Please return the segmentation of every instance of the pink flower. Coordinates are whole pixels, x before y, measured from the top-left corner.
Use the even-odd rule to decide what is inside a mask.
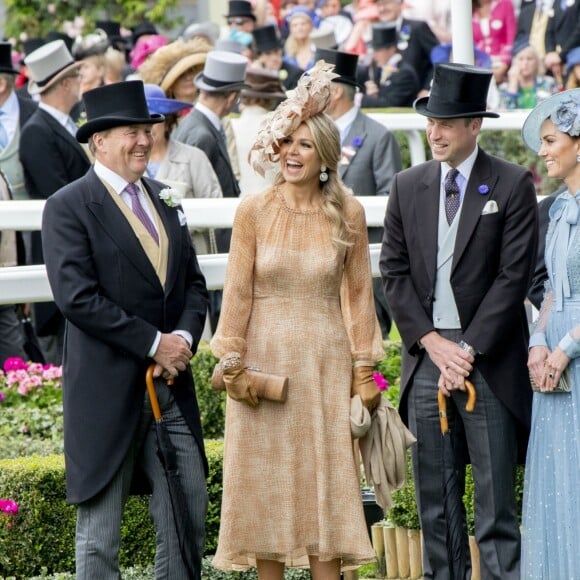
[[[22,381],[18,386],[17,391],[20,395],[25,396],[27,396],[30,392],[32,388],[32,386],[29,381]]]
[[[41,373],[43,370],[43,364],[39,363],[30,362],[28,365],[28,369],[27,369],[29,373]]]
[[[14,515],[18,513],[19,509],[18,505],[15,501],[6,499],[0,499],[0,511],[6,514],[10,515]]]
[[[387,379],[386,379],[382,373],[378,372],[373,372],[372,377],[377,387],[380,391],[385,391],[389,388],[389,384]]]
[[[3,392],[0,392],[0,403],[3,402],[6,396]]]
[[[5,360],[4,365],[4,370],[7,372],[13,370],[21,370],[27,368],[27,364],[22,358],[18,357],[10,357]]]
[[[58,379],[62,377],[62,367],[50,365],[48,368],[45,367],[42,373],[42,378],[45,380],[53,380]]]

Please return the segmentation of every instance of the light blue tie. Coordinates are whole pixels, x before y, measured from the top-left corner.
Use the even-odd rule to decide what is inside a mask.
[[[8,134],[4,125],[2,121],[2,116],[5,115],[4,111],[0,110],[0,147],[2,150],[5,149],[9,142],[9,139]]]

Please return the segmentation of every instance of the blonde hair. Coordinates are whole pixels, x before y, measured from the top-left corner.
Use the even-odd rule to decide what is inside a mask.
[[[352,245],[351,237],[356,232],[345,218],[344,211],[346,195],[352,195],[352,191],[344,185],[337,170],[341,154],[340,134],[333,120],[324,113],[319,113],[304,120],[304,124],[308,127],[311,133],[315,148],[319,155],[322,163],[327,168],[328,180],[320,183],[324,199],[323,210],[331,223],[332,229],[332,240],[338,248],[348,247]],[[283,183],[283,178],[280,172],[276,178],[276,185]]]
[[[290,33],[285,42],[284,47],[284,52],[287,56],[292,57],[296,56],[299,50],[300,46],[298,42],[294,36]],[[302,13],[298,13],[292,16],[292,20],[296,18],[302,19],[311,23],[312,26],[312,19],[307,15]],[[310,43],[310,40],[307,41]]]

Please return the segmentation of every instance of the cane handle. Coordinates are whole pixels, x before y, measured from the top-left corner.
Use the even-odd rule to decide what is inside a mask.
[[[447,414],[447,399],[440,389],[438,391],[438,406],[440,422],[440,428],[442,433],[447,433],[449,430]],[[465,386],[467,393],[467,400],[465,408],[467,412],[473,412],[476,402],[476,391],[472,382],[466,379],[465,380]]]
[[[150,401],[154,417],[157,422],[161,420],[162,417],[158,400],[155,389],[153,378],[153,372],[156,366],[153,362],[148,368],[146,374],[146,383]]]

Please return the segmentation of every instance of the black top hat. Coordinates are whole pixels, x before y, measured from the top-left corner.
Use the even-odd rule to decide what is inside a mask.
[[[372,26],[372,39],[371,44],[373,49],[388,48],[397,44],[398,41],[396,24],[380,24]]]
[[[69,52],[72,52],[73,42],[74,44],[74,39],[67,34],[55,31],[52,31],[47,34],[46,39],[46,43],[56,40],[63,40]]]
[[[277,28],[274,24],[256,28],[252,32],[254,39],[254,49],[256,53],[261,53],[277,49],[282,47],[282,42],[278,35]]]
[[[95,22],[95,27],[99,29],[103,30],[109,39],[112,45],[120,44],[125,45],[128,43],[128,39],[122,36],[121,31],[121,26],[119,22],[112,21],[108,20],[100,20]]]
[[[250,2],[246,0],[229,0],[229,11],[225,18],[243,17],[252,18],[255,22],[256,18],[252,10],[252,6]]]
[[[46,39],[39,37],[34,37],[26,40],[22,42],[22,51],[25,57],[46,43]]]
[[[332,79],[333,82],[342,83],[357,87],[362,88],[356,79],[357,73],[358,55],[330,49],[317,48],[314,59],[316,63],[319,60],[323,60],[328,63],[336,65],[333,72],[341,76]]]
[[[135,80],[104,85],[88,91],[83,94],[83,102],[86,110],[87,120],[77,131],[76,137],[79,142],[86,143],[94,133],[121,126],[140,124],[151,124],[163,122],[165,117],[160,114],[150,114],[146,100],[143,81]]]
[[[500,117],[497,113],[486,111],[486,105],[487,95],[492,75],[492,71],[470,65],[454,63],[435,64],[433,80],[429,97],[418,98],[413,105],[416,112],[427,117],[437,118]]]
[[[158,31],[154,24],[147,20],[144,20],[132,28],[132,36],[131,38],[133,46],[141,36],[148,35],[157,35]]]
[[[0,73],[7,74],[18,74],[18,71],[13,68],[12,59],[12,46],[10,42],[0,42]]]

